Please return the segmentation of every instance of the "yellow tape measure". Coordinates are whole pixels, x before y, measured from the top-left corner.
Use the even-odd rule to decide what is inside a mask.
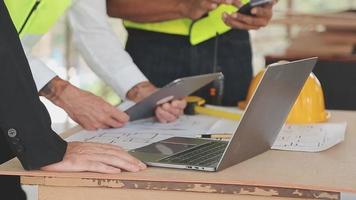
[[[241,114],[224,111],[219,109],[213,108],[204,107],[206,101],[202,98],[195,96],[188,96],[190,97],[186,97],[186,98],[188,105],[185,111],[185,114],[192,115],[196,114],[200,114],[212,116],[226,119],[235,120],[240,120],[241,116]]]

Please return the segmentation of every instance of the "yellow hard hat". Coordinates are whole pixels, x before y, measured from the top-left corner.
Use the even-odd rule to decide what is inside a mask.
[[[321,85],[319,81],[315,75],[311,73],[306,82],[294,105],[291,110],[285,123],[293,124],[297,124],[316,123],[323,122],[327,121],[330,115],[325,109],[324,97]],[[265,70],[262,70],[254,77],[250,84],[248,91],[247,96],[245,101],[238,102],[238,107],[241,109],[245,109],[262,77]]]

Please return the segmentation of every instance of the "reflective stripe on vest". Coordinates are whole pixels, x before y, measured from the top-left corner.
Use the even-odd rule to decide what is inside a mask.
[[[5,3],[8,9],[15,26],[21,37],[27,34],[36,35],[46,34],[49,30],[57,21],[64,13],[71,4],[71,0],[5,0]]]
[[[180,19],[154,23],[138,23],[126,20],[124,21],[125,27],[163,33],[190,36],[190,44],[194,45],[198,44],[214,37],[218,34],[222,34],[232,29],[224,23],[222,19],[222,14],[225,12],[230,14],[239,10],[235,7],[230,5],[220,5],[218,8],[210,12],[207,17],[202,18],[193,22],[192,20],[188,19]],[[241,2],[245,3],[249,2],[249,0],[244,0]]]

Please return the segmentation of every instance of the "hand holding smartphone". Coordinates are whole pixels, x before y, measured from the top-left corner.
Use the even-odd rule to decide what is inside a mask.
[[[255,7],[261,6],[269,4],[273,2],[273,0],[251,0],[250,2],[244,5],[240,8],[239,7],[238,13],[244,14],[247,15],[253,16],[253,13],[252,15],[251,10]]]

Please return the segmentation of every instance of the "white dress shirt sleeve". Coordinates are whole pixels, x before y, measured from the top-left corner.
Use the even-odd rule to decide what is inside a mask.
[[[118,37],[110,26],[106,12],[106,0],[76,0],[69,11],[68,20],[74,36],[75,44],[89,66],[97,75],[117,92],[121,98],[125,99],[128,91],[134,86],[139,83],[148,80],[134,63],[132,59],[125,50]]]
[[[30,67],[36,86],[38,91],[39,91],[48,83],[54,78],[57,76],[55,72],[54,72],[44,63],[38,58],[34,57],[30,55],[27,55],[27,58],[29,62]]]
[[[32,74],[38,91],[39,91],[48,83],[55,77],[57,76],[56,73],[51,70],[41,59],[32,55],[32,48],[35,43],[38,42],[41,37],[40,35],[35,35],[37,36],[26,36],[21,40],[27,59],[29,63]]]

